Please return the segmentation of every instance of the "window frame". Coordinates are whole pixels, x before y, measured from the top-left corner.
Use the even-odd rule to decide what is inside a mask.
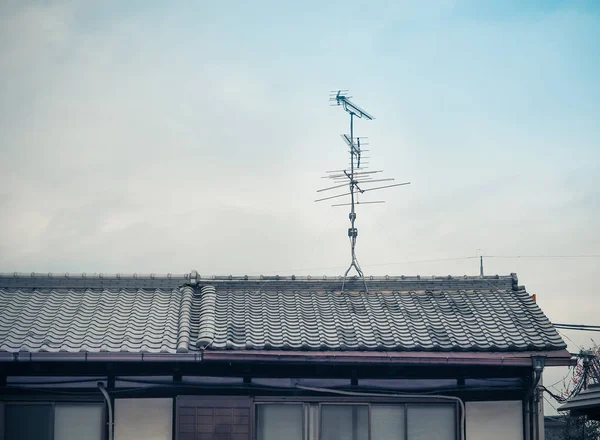
[[[316,435],[316,439],[320,440],[321,436],[322,424],[322,412],[323,406],[352,406],[356,407],[367,406],[367,440],[371,440],[371,404],[366,402],[319,402],[317,408],[318,406],[318,419],[316,422],[317,426]]]
[[[55,424],[55,408],[58,406],[93,406],[100,407],[101,411],[101,415],[102,427],[100,435],[100,440],[107,440],[108,436],[108,431],[107,410],[104,402],[86,400],[82,401],[74,400],[60,400],[46,399],[32,400],[11,399],[9,400],[4,400],[0,402],[0,440],[5,440],[5,414],[7,406],[46,406],[50,407],[51,414],[49,428],[49,439],[54,440]]]
[[[432,397],[380,397],[376,396],[370,397],[307,396],[287,396],[259,397],[253,398],[252,410],[255,414],[253,418],[257,418],[257,405],[266,404],[303,404],[304,408],[303,420],[305,421],[304,440],[320,440],[321,428],[321,409],[323,405],[353,405],[357,406],[364,405],[368,406],[368,440],[371,440],[371,405],[402,405],[404,409],[404,438],[408,440],[408,405],[444,405],[454,409],[454,439],[458,440],[460,436],[460,409],[458,403],[443,399]],[[256,422],[252,434],[252,440],[258,440]],[[317,408],[316,414],[311,418],[310,412],[313,407]]]
[[[274,405],[293,405],[302,407],[302,439],[306,440],[310,438],[309,428],[310,430],[309,409],[309,404],[302,402],[258,402],[256,401],[252,403],[251,413],[253,411],[253,424],[252,439],[256,440],[258,436],[259,422],[258,424],[259,410],[259,406]]]

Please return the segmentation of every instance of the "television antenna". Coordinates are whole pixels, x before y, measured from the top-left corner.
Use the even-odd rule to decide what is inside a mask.
[[[363,193],[411,184],[409,182],[386,184],[396,179],[380,177],[379,175],[383,170],[364,171],[369,169],[364,159],[369,159],[362,153],[370,151],[362,148],[368,144],[363,140],[367,138],[354,136],[354,118],[373,120],[373,116],[352,102],[347,94],[348,90],[331,91],[330,98],[333,106],[341,106],[350,115],[350,135],[342,134],[341,136],[345,144],[349,149],[350,161],[347,169],[325,171],[327,175],[323,177],[330,180],[334,185],[316,191],[319,193],[348,187],[348,192],[320,198],[315,200],[315,202],[325,201],[343,197],[350,196],[350,203],[334,203],[332,207],[350,206],[349,218],[351,226],[348,230],[351,252],[351,262],[343,277],[342,288],[342,293],[348,276],[352,268],[356,269],[357,274],[363,281],[366,293],[368,290],[366,280],[357,258],[355,249],[358,231],[355,225],[356,217],[356,206],[366,204],[380,204],[386,202],[382,200],[369,200],[365,201],[358,199]],[[372,188],[370,184],[378,184]]]

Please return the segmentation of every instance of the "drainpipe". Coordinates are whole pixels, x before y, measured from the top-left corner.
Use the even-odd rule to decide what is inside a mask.
[[[534,373],[534,380],[532,388],[529,393],[529,397],[531,398],[531,402],[530,406],[531,410],[530,416],[531,436],[531,440],[538,440],[544,436],[540,436],[540,425],[539,421],[540,403],[540,395],[538,386],[541,380],[546,359],[545,356],[533,356],[532,361]]]
[[[105,399],[108,409],[108,440],[113,440],[113,410],[111,400],[109,395],[103,383],[98,381],[98,387],[100,391],[103,395]]]
[[[530,440],[530,430],[529,425],[531,420],[530,417],[531,408],[530,407],[530,400],[526,397],[522,400],[522,404],[523,412],[522,410],[523,430],[523,440]]]

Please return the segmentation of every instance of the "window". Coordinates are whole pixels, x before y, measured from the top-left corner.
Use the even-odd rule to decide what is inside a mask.
[[[103,413],[103,406],[94,404],[54,404],[50,403],[40,404],[14,404],[10,403],[5,405],[4,422],[4,440],[73,440],[80,439],[101,440],[104,436]]]
[[[328,404],[321,407],[321,415],[320,440],[344,440],[348,439],[355,440],[368,440],[369,423],[368,416],[368,405],[332,405]]]
[[[405,423],[405,405],[371,405],[371,440],[406,440]]]
[[[456,406],[452,404],[354,403],[337,402],[316,404],[300,403],[262,403],[256,405],[256,440],[263,440],[426,440],[455,440],[457,435]]]
[[[408,435],[408,440],[424,440],[428,439],[445,440],[454,440],[456,428],[455,425],[455,412],[454,407],[447,405],[408,405],[407,409]]]
[[[302,404],[266,404],[257,406],[257,437],[261,440],[279,440],[284,438],[287,440],[303,440],[304,422],[304,409]]]
[[[81,439],[98,440],[102,440],[103,420],[102,407],[98,405],[57,405],[54,409],[54,440],[77,440]]]
[[[4,421],[5,425],[4,440],[48,440],[52,439],[52,434],[51,429],[52,423],[51,412],[52,406],[48,405],[5,405]]]

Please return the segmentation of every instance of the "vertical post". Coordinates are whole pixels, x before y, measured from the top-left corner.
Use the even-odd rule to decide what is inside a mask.
[[[350,235],[352,260],[350,268],[353,264],[357,269],[355,261],[355,251],[356,235],[355,222],[356,218],[355,207],[354,191],[355,187],[354,172],[354,155],[353,118],[354,114],[350,112],[350,137],[351,141],[350,152],[351,159],[350,180],[351,209],[349,217],[351,224],[351,228]],[[360,271],[357,270],[361,276]]]
[[[355,214],[354,195],[354,159],[353,144],[354,146],[353,137],[353,113],[350,113],[350,133],[351,145],[350,149],[351,161],[350,184],[351,202],[351,213],[350,218],[352,225],[352,251],[354,254],[354,245],[355,241],[354,232],[354,224],[356,216]]]
[[[593,358],[593,355],[591,351],[587,351],[583,352],[583,360],[582,364],[583,368],[583,389],[587,391],[588,379],[588,375],[589,367],[590,363]]]
[[[483,257],[481,254],[480,259],[480,276],[482,277],[484,276],[483,263]]]
[[[350,135],[351,141],[353,144],[353,113],[350,113]]]
[[[350,270],[354,267],[358,275],[364,281],[365,292],[369,293],[365,277],[356,258],[355,247],[357,235],[357,230],[355,226],[356,215],[355,208],[356,202],[354,189],[359,188],[355,179],[354,180],[355,153],[357,157],[357,166],[360,167],[360,142],[357,150],[354,146],[353,119],[355,115],[353,106],[349,108],[349,103],[345,96],[340,96],[341,91],[339,91],[336,97],[338,105],[343,104],[344,108],[350,115],[350,173],[344,170],[344,174],[350,179],[349,185],[351,200],[351,211],[348,216],[352,227],[348,229],[348,235],[350,240],[352,261],[344,274],[341,289],[343,293],[345,284],[346,278]],[[365,114],[358,109],[360,118]],[[368,119],[373,118],[367,115]]]

